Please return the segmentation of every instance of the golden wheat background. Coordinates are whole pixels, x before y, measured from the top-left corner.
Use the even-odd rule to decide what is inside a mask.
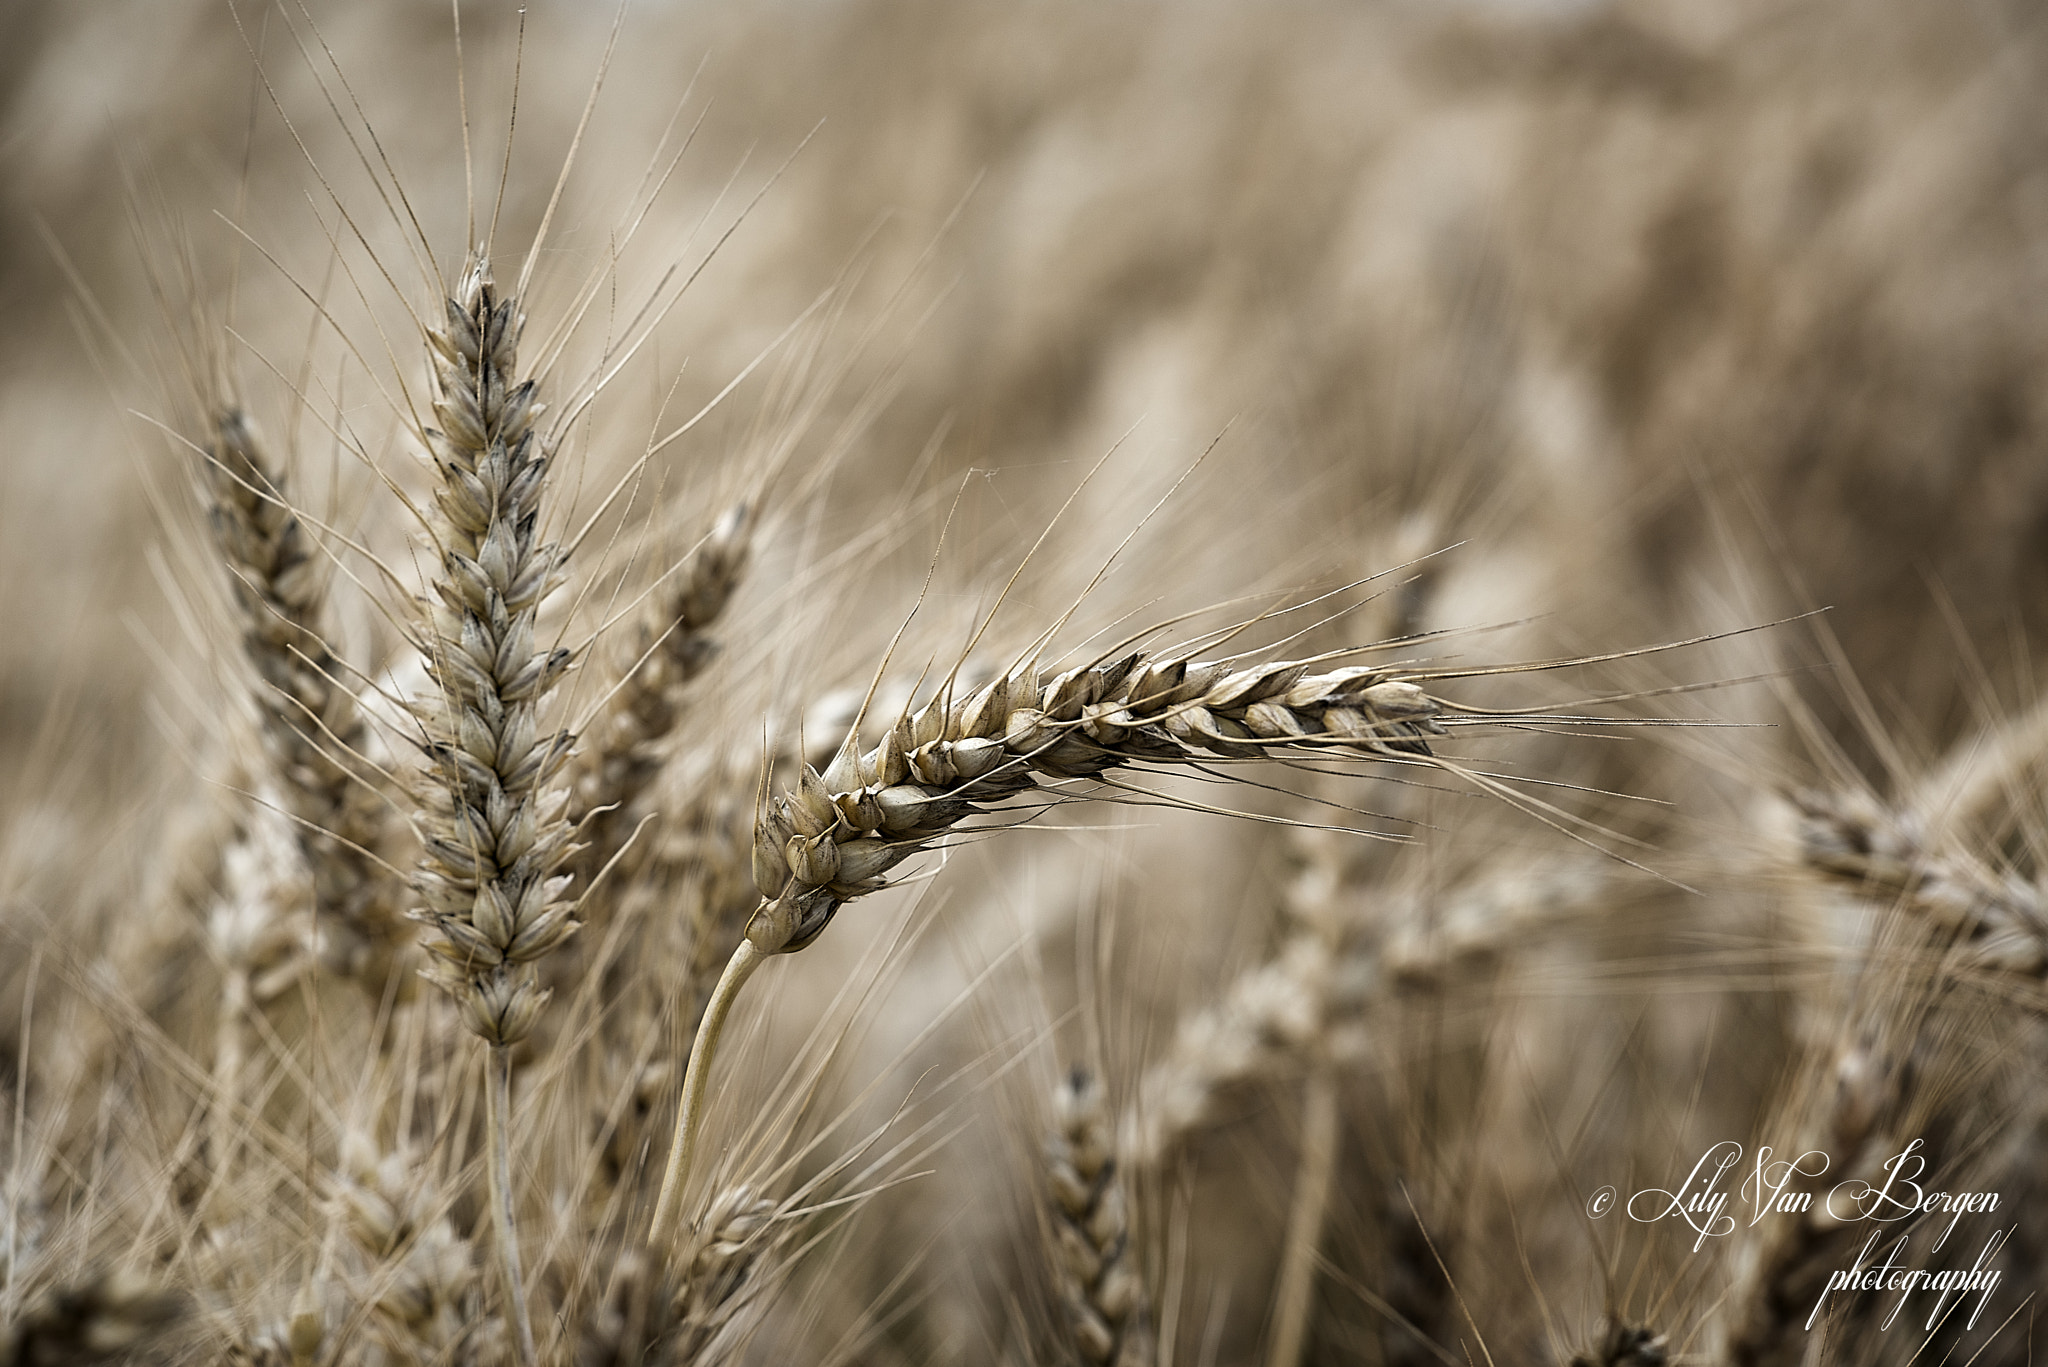
[[[521,307],[560,436],[543,530],[578,543],[541,635],[580,653],[549,714],[610,765],[570,770],[590,849],[574,861],[585,929],[541,968],[555,998],[512,1060],[512,1188],[538,1358],[555,1363],[2028,1363],[2048,1261],[2039,651],[2048,613],[2048,15],[2026,3],[959,3],[913,0],[582,7],[281,4],[13,4],[0,21],[0,1034],[5,1362],[511,1362],[519,1338],[491,1249],[480,1059],[396,922],[330,925],[339,834],[391,915],[419,858],[411,601],[428,581],[425,339],[485,238],[508,291],[546,221]],[[748,864],[759,788],[829,756],[886,656],[875,717],[959,667],[979,680],[1061,622],[1050,656],[1207,609],[1180,638],[1316,598],[1233,641],[1298,658],[1354,645],[1440,673],[1717,640],[1578,668],[1445,679],[1443,696],[1617,721],[1502,728],[1438,748],[1564,811],[1549,821],[1440,772],[1377,759],[1176,779],[959,840],[755,980],[726,1039],[682,1245],[642,1247],[695,1013],[755,900]],[[1873,1226],[1777,1214],[1711,1239],[1588,1202],[1675,1183],[1717,1141],[1831,1155],[1821,1192],[1919,1139],[1931,1189],[1997,1191],[1997,1213],[1912,1227],[1903,1265],[1967,1268],[1996,1231],[2001,1285],[1928,1328],[1934,1297],[1836,1296],[1809,1330],[1806,1313]],[[258,595],[221,524],[287,518],[311,576]],[[707,534],[744,501],[744,569],[689,608]],[[250,413],[284,497],[226,460],[225,409]],[[302,780],[343,753],[352,776],[314,820]],[[277,670],[359,719],[346,737]]]

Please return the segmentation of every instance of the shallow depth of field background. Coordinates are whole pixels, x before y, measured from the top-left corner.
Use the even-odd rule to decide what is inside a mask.
[[[2010,771],[1961,838],[1979,859],[2031,880],[2044,826],[2024,738],[2048,617],[2048,12],[2026,3],[970,3],[637,5],[615,53],[526,304],[537,331],[634,228],[571,358],[738,226],[576,430],[559,497],[587,514],[644,447],[773,350],[586,543],[581,628],[615,615],[773,458],[768,527],[675,762],[750,785],[763,734],[871,673],[937,562],[892,678],[948,662],[1041,530],[1055,527],[983,646],[1003,657],[1067,611],[1127,535],[1061,643],[1256,594],[1339,592],[1294,651],[1446,631],[1412,653],[1474,666],[1614,652],[1827,611],[1707,647],[1443,688],[1503,706],[1638,693],[1602,713],[1718,724],[1496,736],[1469,753],[1501,771],[1583,787],[1544,795],[1635,840],[1626,866],[1492,800],[1367,780],[1275,779],[1420,828],[1412,847],[1360,843],[1345,855],[1364,978],[1342,1024],[1343,1132],[1306,1360],[1563,1362],[1613,1318],[1668,1333],[1674,1361],[1724,1361],[1730,1313],[1763,1236],[1738,1233],[1693,1255],[1688,1231],[1583,1217],[1587,1192],[1674,1180],[1714,1140],[1799,1146],[1857,1012],[1873,911],[1800,870],[1784,793],[1861,786],[1903,803],[1935,770],[2000,756]],[[179,939],[182,861],[241,800],[228,775],[248,709],[189,449],[217,373],[290,451],[301,495],[335,527],[401,569],[411,562],[397,501],[334,438],[341,429],[410,489],[418,476],[378,379],[425,370],[404,310],[433,302],[342,126],[365,117],[448,273],[468,231],[452,21],[434,4],[311,6],[344,91],[299,11],[175,3],[8,5],[0,35],[0,1069],[70,1147],[13,1184],[61,1225],[85,1190],[139,1203],[147,1161],[90,1159],[131,1106],[171,1134],[188,1093],[149,1090],[165,1049],[207,1050],[208,958]],[[842,1150],[893,1115],[930,1124],[858,1212],[795,1262],[746,1348],[754,1362],[1062,1361],[1039,1275],[1033,1176],[1048,1087],[1078,1060],[1130,1107],[1184,1019],[1273,952],[1300,842],[1283,827],[1163,808],[1093,806],[953,850],[930,881],[850,907],[819,944],[764,974],[730,1065],[766,1093],[836,989],[871,984],[824,1085]],[[1139,1245],[1178,1363],[1259,1361],[1297,1160],[1302,1061],[1284,1042],[1133,1195]],[[2004,1193],[2008,1281],[1975,1331],[1946,1327],[1922,1361],[2028,1362],[2028,1313],[1994,1331],[2048,1275],[2040,1054],[2027,990],[1902,977],[1922,1113],[1955,1182]],[[465,6],[462,34],[480,215],[507,170],[499,256],[516,264],[541,217],[607,41],[607,6],[529,5],[510,161],[505,140],[518,36],[511,6]],[[37,1090],[70,1067],[64,1030],[115,1002],[160,1029],[100,1101]],[[19,1276],[55,1281],[110,1262],[167,1265],[209,1307],[204,1258],[136,1244],[137,1223],[102,1217]],[[337,575],[339,652],[373,675],[398,645],[373,593]],[[1852,1323],[1813,1360],[1905,1362],[1921,1335]],[[635,198],[676,111],[702,129],[637,228]],[[299,1282],[284,1238],[272,1280],[241,1281],[253,1321],[283,1314]],[[1329,818],[1283,793],[1171,787],[1273,818]],[[1547,909],[1509,927],[1471,922],[1470,889]],[[1389,1328],[1388,1302],[1435,1307],[1434,1353]],[[214,1314],[179,1353],[221,1352],[234,1316]],[[600,648],[569,706],[599,703]]]

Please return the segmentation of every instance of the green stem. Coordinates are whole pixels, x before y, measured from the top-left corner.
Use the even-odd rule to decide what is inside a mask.
[[[669,1241],[681,1187],[691,1165],[703,1117],[704,1094],[716,1046],[739,990],[766,956],[748,939],[742,939],[716,984],[694,1038],[686,1070],[678,1120],[649,1235],[650,1244],[659,1246]]]
[[[509,1152],[511,1059],[509,1046],[495,1045],[489,1048],[486,1071],[487,1122],[489,1143],[488,1166],[492,1213],[501,1270],[521,1367],[537,1367],[537,1353],[525,1296],[514,1215]]]

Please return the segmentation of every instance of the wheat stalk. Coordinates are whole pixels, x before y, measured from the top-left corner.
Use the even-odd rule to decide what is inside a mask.
[[[436,359],[434,412],[442,428],[428,433],[436,474],[438,564],[420,649],[440,691],[417,708],[429,764],[420,788],[423,857],[414,878],[431,979],[456,999],[468,1028],[487,1044],[486,1103],[491,1204],[503,1276],[521,1362],[531,1365],[536,1357],[520,1268],[510,1176],[510,1049],[531,1031],[547,997],[531,967],[576,930],[561,868],[574,853],[565,789],[549,786],[571,752],[571,736],[540,731],[537,707],[570,663],[569,651],[536,645],[535,620],[541,602],[561,578],[561,552],[539,540],[541,501],[552,452],[532,425],[539,414],[535,383],[518,377],[517,345],[524,322],[513,299],[498,295],[486,260],[467,266],[442,326],[427,333]]]
[[[901,716],[875,749],[862,753],[852,735],[823,774],[805,765],[795,791],[778,796],[757,822],[752,871],[763,900],[713,993],[691,1050],[677,1127],[651,1227],[657,1243],[666,1235],[702,1119],[703,1094],[717,1040],[740,989],[766,956],[799,951],[814,941],[844,902],[885,886],[887,872],[987,808],[1039,786],[1099,778],[1112,769],[1136,763],[1259,758],[1288,751],[1321,756],[1427,757],[1429,736],[1444,734],[1441,705],[1420,687],[1386,670],[1358,667],[1313,674],[1314,662],[1273,662],[1235,668],[1233,662],[1137,654],[1073,668],[1045,681],[1029,662],[960,697],[948,688],[913,715]]]

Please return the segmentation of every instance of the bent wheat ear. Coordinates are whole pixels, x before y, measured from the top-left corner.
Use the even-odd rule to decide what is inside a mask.
[[[696,1140],[708,1071],[724,1021],[745,982],[767,956],[801,950],[817,939],[842,903],[885,886],[887,872],[989,807],[1051,781],[1088,780],[1129,764],[1260,758],[1283,753],[1359,757],[1428,757],[1427,737],[1445,734],[1442,705],[1417,685],[1388,671],[1359,666],[1312,674],[1313,662],[1274,662],[1236,669],[1231,662],[1133,654],[1043,678],[1032,662],[960,696],[948,688],[915,714],[902,715],[877,746],[863,754],[852,737],[822,773],[805,765],[795,792],[777,798],[757,821],[752,870],[763,899],[713,994],[692,1046],[675,1134],[652,1225],[652,1239],[663,1240]]]
[[[1235,670],[1229,662],[1131,656],[1042,679],[1029,665],[957,699],[944,694],[917,713],[901,717],[879,746],[862,755],[849,743],[822,774],[806,767],[795,792],[778,797],[757,823],[754,875],[764,901],[747,934],[763,954],[794,952],[813,942],[842,903],[886,885],[884,874],[968,819],[1047,780],[1092,779],[1128,764],[1257,758],[1286,752],[1353,756],[1428,756],[1427,737],[1444,734],[1439,703],[1418,686],[1384,671],[1358,667],[1311,675],[1309,662],[1277,662]]]

